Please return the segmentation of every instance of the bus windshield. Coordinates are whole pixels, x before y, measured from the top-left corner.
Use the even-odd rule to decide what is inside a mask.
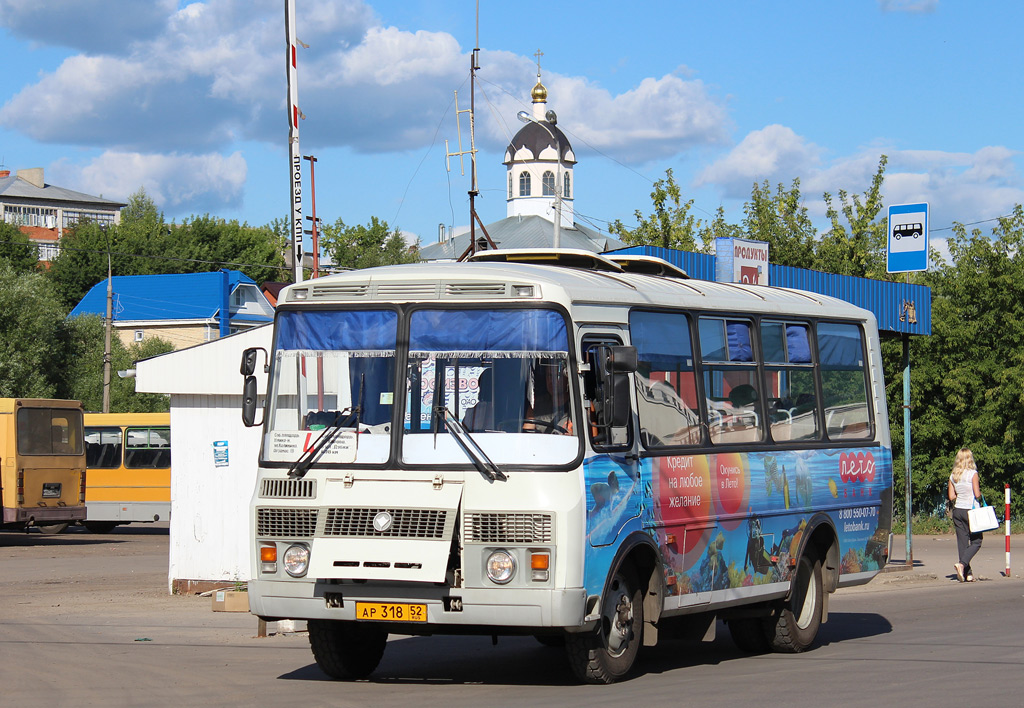
[[[445,407],[466,429],[496,463],[559,465],[573,462],[581,447],[575,432],[567,371],[569,344],[564,316],[547,309],[482,309],[462,310],[420,309],[408,315],[409,347],[403,391],[396,393],[396,355],[400,317],[394,310],[284,311],[279,314],[264,460],[291,463],[316,443],[321,431],[339,428],[352,434],[341,434],[318,459],[325,463],[384,464],[390,457],[392,432],[403,435],[402,460],[415,465],[464,464],[470,462],[438,414]],[[549,442],[534,446],[540,434]]]
[[[445,428],[435,412],[444,407],[460,421],[493,461],[499,464],[513,462],[521,464],[567,464],[575,458],[579,450],[570,398],[570,382],[567,374],[568,340],[564,318],[552,310],[518,309],[426,310],[415,310],[410,317],[410,342],[406,379],[403,460],[416,464],[465,463],[465,454],[449,440],[435,442],[431,434]],[[545,437],[526,440],[521,435],[539,435]]]
[[[378,464],[388,460],[390,449],[390,432],[394,391],[398,314],[391,310],[285,311],[279,314],[273,378],[271,384],[268,434],[264,450],[265,459],[292,463],[311,442],[295,431],[315,432],[337,427],[370,434],[360,437],[357,459],[324,460]]]

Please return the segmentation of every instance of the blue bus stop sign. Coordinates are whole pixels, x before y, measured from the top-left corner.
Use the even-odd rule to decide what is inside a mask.
[[[928,260],[928,203],[893,205],[888,208],[887,264],[887,272],[896,273],[927,270]]]

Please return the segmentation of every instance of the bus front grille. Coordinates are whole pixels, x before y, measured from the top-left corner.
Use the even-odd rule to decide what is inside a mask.
[[[306,479],[272,479],[268,478],[262,480],[260,498],[316,498],[316,480]]]
[[[552,516],[548,514],[516,513],[475,513],[469,512],[465,514],[464,537],[466,542],[491,543],[550,543],[552,539]]]
[[[344,507],[328,508],[323,532],[323,536],[382,538],[439,539],[444,537],[448,515],[446,510],[401,508],[395,509]],[[387,519],[390,519],[390,524],[383,528]]]
[[[257,509],[257,536],[263,538],[312,538],[316,530],[318,515],[318,510],[314,508],[282,508],[262,507]]]

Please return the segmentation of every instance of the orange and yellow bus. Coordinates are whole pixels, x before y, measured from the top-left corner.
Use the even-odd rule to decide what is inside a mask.
[[[26,528],[32,526],[51,528],[86,519],[85,492],[86,464],[83,440],[83,418],[82,405],[79,401],[19,398],[0,398],[0,506],[2,510],[2,528]]]
[[[170,493],[171,459],[169,413],[85,413],[85,452],[88,471],[86,493],[87,515],[83,525],[90,531],[100,533],[109,531],[119,524],[134,522],[152,522],[170,519]]]

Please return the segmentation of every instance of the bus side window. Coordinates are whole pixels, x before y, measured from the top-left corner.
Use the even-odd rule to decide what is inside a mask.
[[[693,353],[691,345],[690,320],[686,314],[675,312],[633,311],[630,316],[630,339],[638,350],[638,370],[635,377],[641,442],[648,449],[654,448],[700,444],[701,431]]]
[[[764,439],[763,402],[759,384],[750,321],[702,316],[699,320],[699,339],[703,365],[703,380],[711,443],[722,444],[759,442]]]
[[[872,416],[868,398],[866,365],[862,331],[858,325],[845,323],[819,322],[816,331],[820,361],[822,394],[825,414],[825,426],[828,437],[834,440],[863,439],[872,436]]]

